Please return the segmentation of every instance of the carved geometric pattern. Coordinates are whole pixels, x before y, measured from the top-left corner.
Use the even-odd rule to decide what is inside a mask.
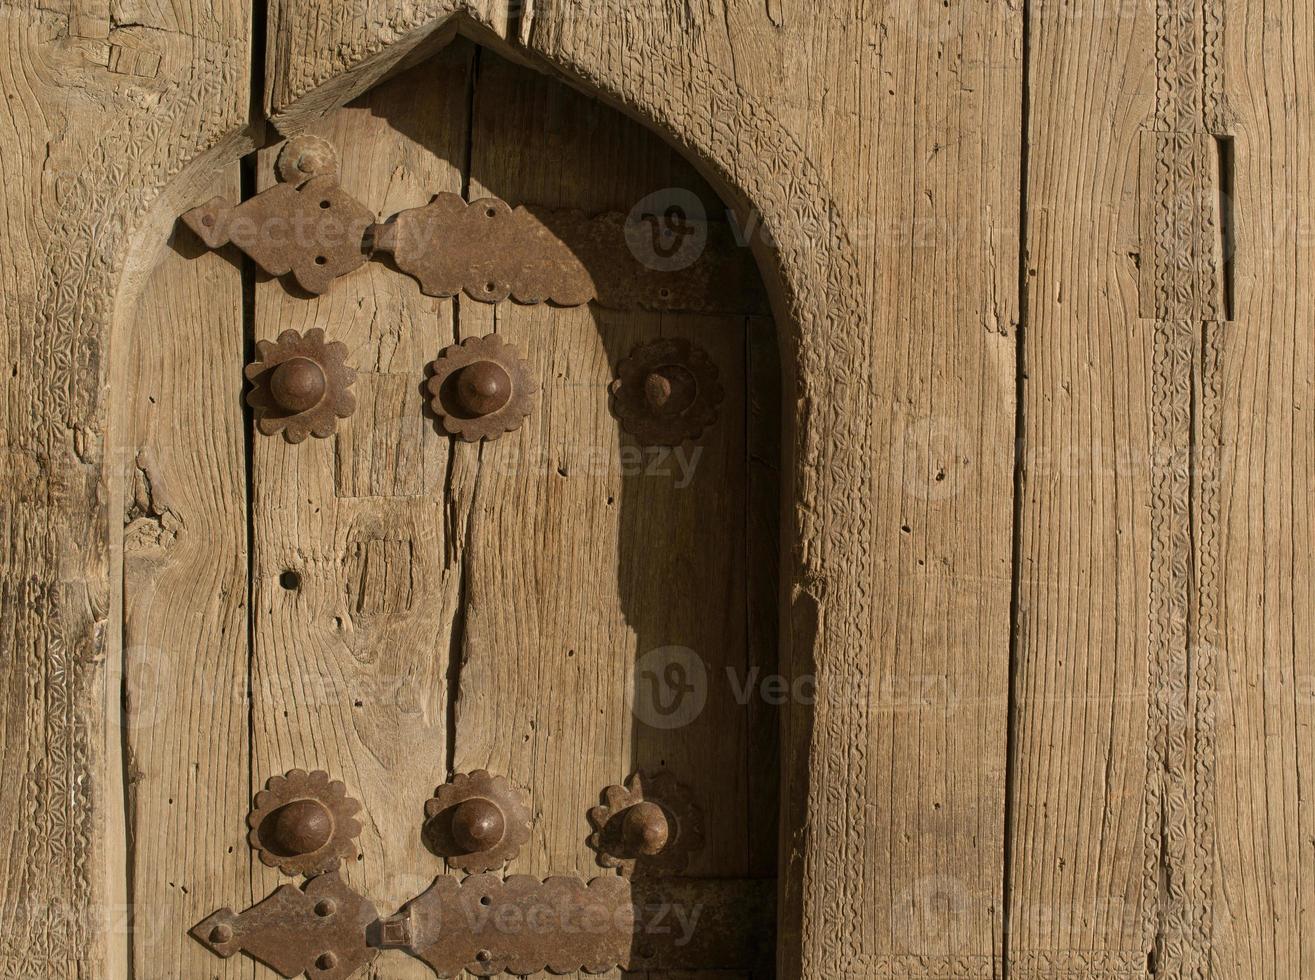
[[[1151,289],[1142,288],[1143,314],[1155,317],[1152,371],[1152,449],[1150,642],[1148,668],[1147,777],[1144,807],[1143,928],[1155,948],[1157,976],[1205,978],[1211,974],[1215,829],[1216,623],[1220,366],[1222,276],[1214,134],[1226,133],[1219,48],[1223,21],[1222,0],[1156,0],[1156,131],[1145,135],[1154,161],[1148,225],[1153,244],[1150,266]]]
[[[103,385],[84,383],[103,370],[103,347],[110,333],[112,306],[127,230],[135,228],[162,187],[224,134],[246,125],[248,38],[229,32],[217,14],[213,36],[189,39],[206,54],[189,58],[183,45],[176,52],[185,70],[147,108],[125,96],[105,99],[101,131],[81,145],[86,157],[78,168],[63,169],[50,186],[59,211],[50,213],[44,253],[32,263],[42,277],[29,288],[36,301],[14,343],[45,370],[25,378],[16,394],[30,422],[10,430],[10,451],[40,461],[41,486],[0,509],[9,536],[28,568],[50,568],[49,578],[0,579],[11,611],[12,649],[24,650],[25,697],[17,710],[30,730],[27,760],[23,880],[13,885],[12,896],[23,896],[0,947],[0,977],[94,976],[98,943],[91,934],[101,912],[102,870],[92,856],[92,827],[108,797],[92,725],[103,702],[93,688],[104,667],[105,620],[95,596],[99,562],[72,541],[102,542],[107,534],[106,500],[83,478],[100,467],[106,408]]]
[[[1145,951],[1058,950],[1023,950],[1009,955],[1008,976],[1022,980],[1146,980],[1147,955]],[[886,978],[902,980],[996,980],[1004,971],[1001,957],[981,955],[945,956],[922,956],[906,954],[868,957],[842,975],[847,980]]]
[[[1220,204],[1215,140],[1200,130],[1191,133],[1159,131],[1143,133],[1142,164],[1148,175],[1143,187],[1142,240],[1150,247],[1143,249],[1141,296],[1141,315],[1147,319],[1205,321],[1222,320],[1222,247],[1219,212]]]

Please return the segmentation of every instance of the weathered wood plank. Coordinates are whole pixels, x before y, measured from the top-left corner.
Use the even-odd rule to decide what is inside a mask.
[[[131,947],[134,977],[252,976],[252,966],[239,960],[218,963],[186,934],[194,924],[222,905],[246,906],[252,897],[250,855],[242,842],[242,819],[250,800],[248,746],[247,483],[244,416],[236,391],[245,353],[242,272],[232,256],[207,253],[184,229],[154,270],[121,343],[129,345],[122,410],[124,447],[135,456],[123,474],[126,511],[123,517],[123,663],[125,699],[122,734],[127,772],[128,887],[132,902],[143,911]],[[212,193],[239,194],[238,170],[233,165],[216,184]]]
[[[752,317],[746,322],[746,531],[745,535],[747,583],[746,679],[757,684],[741,685],[739,698],[749,697],[747,742],[750,759],[746,791],[749,811],[749,874],[775,878],[779,873],[778,855],[781,842],[782,737],[784,704],[794,694],[784,692],[779,649],[780,616],[782,425],[784,383],[775,324],[770,317]]]
[[[869,400],[850,390],[830,410],[867,414],[869,435],[833,433],[823,444],[826,453],[843,440],[859,440],[871,480],[848,476],[861,515],[834,510],[827,521],[862,521],[862,553],[851,557],[854,579],[816,592],[816,615],[824,636],[848,603],[867,603],[864,619],[851,625],[854,657],[817,661],[823,687],[815,720],[821,731],[811,765],[815,790],[807,821],[823,859],[808,882],[818,904],[811,942],[805,936],[805,975],[995,977],[1002,952],[1005,765],[1014,447],[1022,11],[1013,4],[941,4],[895,0],[869,21],[837,7],[822,16],[824,38],[805,71],[823,82],[810,101],[804,140],[852,233],[873,344],[864,356],[873,381]],[[795,494],[795,508],[816,506],[812,491]],[[821,248],[815,233],[801,247]]]
[[[452,303],[421,296],[413,280],[372,262],[317,299],[293,295],[279,282],[260,282],[256,292],[256,337],[275,338],[282,330],[319,328],[348,347],[361,406],[333,438],[294,445],[256,434],[253,454],[254,606],[253,699],[254,777],[257,782],[293,767],[324,768],[347,783],[365,809],[360,862],[347,873],[386,914],[423,890],[441,864],[422,845],[423,804],[446,775],[448,649],[459,600],[459,547],[444,497],[449,442],[424,415],[424,367],[453,336]],[[339,148],[343,187],[382,216],[424,204],[434,193],[462,188],[471,48],[460,45],[321,120],[312,130]],[[387,967],[389,977],[419,977],[427,973],[420,963],[394,957]],[[272,151],[262,156],[262,180],[270,173]],[[277,875],[265,873],[261,885],[273,886]]]
[[[1207,325],[1198,381],[1198,578],[1197,634],[1217,688],[1206,723],[1213,730],[1214,780],[1205,788],[1217,801],[1213,837],[1212,969],[1218,977],[1301,977],[1315,975],[1315,820],[1309,804],[1315,793],[1315,635],[1312,625],[1312,474],[1315,440],[1310,417],[1315,386],[1315,294],[1312,290],[1315,172],[1309,106],[1315,87],[1315,61],[1309,40],[1315,24],[1310,4],[1295,4],[1280,17],[1251,0],[1229,0],[1221,6],[1225,31],[1212,48],[1217,71],[1205,92],[1223,110],[1217,131],[1227,135],[1222,205],[1231,217],[1234,321]]]
[[[1151,500],[1160,478],[1180,460],[1152,458],[1153,322],[1139,320],[1139,255],[1155,244],[1137,236],[1155,210],[1151,198],[1138,198],[1144,174],[1142,149],[1154,102],[1154,10],[1132,4],[1123,16],[1093,16],[1093,7],[1041,5],[1031,11],[1026,264],[1019,586],[1011,826],[1010,973],[1037,978],[1068,970],[1079,976],[1141,977],[1157,933],[1158,881],[1146,874],[1158,867],[1158,814],[1147,827],[1149,793],[1147,684],[1151,662]],[[1110,86],[1106,66],[1112,64],[1123,83]]]
[[[110,15],[109,5],[7,3],[0,11],[0,80],[6,111],[0,115],[0,251],[0,347],[4,360],[0,421],[0,502],[6,534],[0,553],[0,603],[7,654],[0,669],[4,703],[0,726],[0,761],[7,789],[0,810],[9,835],[0,860],[0,974],[87,978],[126,968],[133,923],[125,882],[118,683],[120,647],[112,587],[118,525],[115,456],[106,452],[112,323],[133,304],[116,307],[116,289],[127,297],[142,284],[127,259],[145,234],[155,246],[166,237],[159,223],[143,234],[139,228],[187,192],[173,178],[193,159],[245,124],[247,118],[249,5],[223,2],[143,10],[132,28]]]
[[[735,876],[749,872],[748,773],[761,771],[746,742],[751,708],[733,693],[748,673],[746,571],[745,325],[743,318],[678,316],[462,303],[459,328],[463,337],[496,332],[521,349],[545,387],[524,429],[484,447],[459,447],[460,484],[469,494],[466,622],[461,656],[454,765],[459,772],[483,766],[505,774],[532,794],[536,819],[534,845],[510,868],[515,872],[599,874],[584,817],[604,789],[638,768],[667,768],[693,789],[706,815],[707,845],[688,867],[691,875]],[[472,131],[471,199],[487,193],[515,202],[627,212],[650,192],[672,187],[701,198],[714,215],[716,197],[676,153],[628,119],[548,79],[485,52],[481,58]],[[609,411],[608,385],[618,362],[637,345],[660,336],[686,336],[705,348],[719,367],[727,395],[718,421],[699,441],[669,450],[642,447],[621,431]],[[688,695],[662,687],[665,651],[675,646],[691,651],[703,670]],[[654,707],[683,698],[689,701],[668,720]]]

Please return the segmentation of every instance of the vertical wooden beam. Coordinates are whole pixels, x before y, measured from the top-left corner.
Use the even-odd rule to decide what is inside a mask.
[[[1210,968],[1217,977],[1301,977],[1315,975],[1315,819],[1309,804],[1315,793],[1315,569],[1312,565],[1313,504],[1310,487],[1315,470],[1315,430],[1310,415],[1315,393],[1315,240],[1315,136],[1310,109],[1315,93],[1314,13],[1309,3],[1292,4],[1281,17],[1252,0],[1228,0],[1220,6],[1225,32],[1214,48],[1215,72],[1206,91],[1221,108],[1222,195],[1234,302],[1232,322],[1208,324],[1198,376],[1200,471],[1198,496],[1197,635],[1217,688],[1204,722],[1213,729],[1212,837],[1213,859]]]
[[[707,843],[686,871],[693,876],[774,875],[775,834],[767,834],[768,859],[750,860],[750,846],[764,846],[750,801],[749,780],[759,795],[751,803],[770,809],[777,789],[773,730],[760,750],[747,740],[758,688],[738,698],[754,661],[774,652],[774,634],[754,633],[766,651],[749,649],[746,376],[746,317],[659,314],[586,308],[491,306],[462,301],[459,327],[463,338],[496,332],[520,349],[544,387],[524,428],[491,444],[458,447],[456,479],[468,498],[468,608],[457,695],[455,769],[489,767],[529,790],[536,814],[534,844],[510,867],[514,873],[599,875],[585,816],[604,790],[637,769],[667,769],[693,790],[705,816]],[[654,191],[698,199],[711,217],[721,218],[718,199],[676,151],[614,110],[487,51],[481,57],[472,134],[470,199],[486,195],[553,206],[627,213]],[[690,338],[717,364],[725,394],[718,420],[700,439],[672,449],[644,447],[623,433],[609,410],[609,386],[618,363],[644,341],[673,336]],[[666,655],[679,646],[695,658],[689,693],[665,687]],[[685,700],[669,724],[654,708]],[[769,799],[762,784],[765,770],[773,778]]]
[[[230,978],[253,976],[250,962],[217,962],[187,935],[189,928],[221,906],[245,907],[253,897],[249,852],[242,843],[243,816],[250,801],[247,682],[249,665],[246,424],[237,391],[245,353],[242,271],[234,256],[209,253],[183,228],[156,267],[121,342],[129,346],[121,407],[124,429],[118,434],[133,463],[123,472],[124,712],[121,732],[127,775],[128,896],[141,912],[132,935],[132,975],[137,978],[212,975]],[[240,191],[237,166],[231,166],[207,193],[237,197]]]
[[[186,165],[243,127],[247,120],[249,7],[248,3],[178,3],[166,20],[143,13],[151,38],[136,37],[95,4],[13,4],[0,9],[0,83],[7,109],[0,118],[0,240],[5,259],[0,270],[0,375],[0,519],[6,531],[0,554],[0,606],[5,656],[0,667],[0,767],[7,786],[0,812],[8,836],[0,860],[0,973],[84,980],[124,971],[135,925],[127,902],[122,784],[119,617],[113,608],[120,516],[109,501],[120,494],[109,421],[113,322],[132,302],[115,303],[143,283],[128,261],[135,248],[153,252],[167,236],[167,222],[156,221],[198,185]],[[129,45],[168,66],[164,77],[142,69],[124,73],[115,49]]]
[[[1155,238],[1140,239],[1141,210],[1155,212],[1139,195],[1144,171],[1142,145],[1154,109],[1155,19],[1150,6],[1138,4],[1105,14],[1091,5],[1031,4],[1029,10],[1029,78],[1022,409],[1019,527],[1020,553],[1010,836],[1010,977],[1145,975],[1157,929],[1160,814],[1147,801],[1158,798],[1161,764],[1148,743],[1148,674],[1158,662],[1151,631],[1171,623],[1166,596],[1148,598],[1155,532],[1182,541],[1167,512],[1152,521],[1152,511],[1174,499],[1162,483],[1185,466],[1185,456],[1153,457],[1154,369],[1180,349],[1139,317],[1141,268],[1150,264]],[[1166,436],[1186,434],[1184,418]],[[1162,558],[1159,567],[1171,575],[1176,567]]]
[[[1167,2],[1100,17],[1087,8],[1033,8],[1030,57],[1032,144],[1028,198],[1028,304],[1020,621],[1011,911],[1011,973],[1042,976],[1063,968],[1082,976],[1210,976],[1217,909],[1217,572],[1219,505],[1219,344],[1231,300],[1216,136],[1225,116],[1219,88],[1222,7],[1207,3]],[[1121,78],[1146,82],[1111,88],[1073,65],[1114,63]],[[1083,464],[1056,471],[1055,450],[1078,446]]]
[[[807,975],[833,977],[832,956],[848,977],[993,977],[1003,952],[1003,864],[1018,290],[1021,11],[1006,4],[941,4],[893,0],[869,18],[823,18],[810,33],[815,46],[808,69],[825,101],[811,103],[804,140],[851,228],[869,322],[871,392],[851,394],[842,411],[868,414],[872,428],[863,463],[871,480],[851,486],[862,514],[863,551],[849,587],[868,601],[865,621],[851,639],[863,671],[822,684],[812,779],[818,784],[807,821],[818,849],[838,856],[813,870],[820,915],[807,948]],[[841,607],[830,584],[817,590],[816,616],[824,634]],[[850,717],[848,730],[825,718]]]

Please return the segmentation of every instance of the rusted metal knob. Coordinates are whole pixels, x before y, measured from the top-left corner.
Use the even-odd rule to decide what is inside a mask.
[[[500,808],[487,799],[476,797],[467,800],[456,807],[452,819],[452,836],[457,845],[467,852],[476,852],[489,850],[501,842],[506,830],[505,819]]]
[[[286,141],[278,156],[275,165],[276,174],[281,181],[294,184],[299,184],[313,177],[335,175],[338,170],[338,156],[335,146],[321,137],[305,134]]]
[[[462,368],[456,377],[456,392],[458,405],[473,417],[481,417],[497,411],[506,405],[512,394],[512,383],[510,375],[500,364],[489,360],[481,360]]]
[[[683,871],[692,855],[704,846],[703,816],[689,788],[678,782],[669,771],[635,772],[621,785],[608,786],[602,793],[602,805],[591,808],[587,816],[594,829],[588,841],[601,867],[616,868],[626,878],[640,871],[646,874],[665,874]]]
[[[493,440],[520,427],[531,410],[540,387],[530,368],[513,347],[496,334],[474,337],[443,349],[430,367],[432,373],[427,386],[431,396],[430,405],[446,431],[466,441]]]
[[[306,357],[295,357],[277,366],[270,378],[270,393],[279,407],[288,412],[295,413],[307,411],[316,406],[323,399],[327,386],[325,373],[318,364]]]
[[[258,793],[248,817],[249,842],[265,865],[278,868],[286,874],[316,875],[337,868],[342,859],[356,854],[354,840],[363,829],[354,816],[360,809],[360,803],[348,796],[343,782],[332,780],[326,772],[295,769],[283,775],[269,778],[265,789]]]
[[[692,372],[680,365],[666,365],[649,374],[644,383],[645,398],[650,408],[656,413],[663,415],[678,415],[687,410],[693,403],[698,393],[698,383]]]
[[[502,776],[495,776],[483,769],[468,774],[460,773],[438,788],[425,807],[426,822],[423,837],[430,850],[447,859],[450,866],[475,874],[502,868],[529,839],[531,827],[530,811],[526,795]]]
[[[646,445],[674,446],[698,437],[716,420],[719,407],[724,398],[724,390],[718,378],[718,369],[703,349],[683,338],[662,338],[639,346],[618,365],[616,378],[611,386],[613,412],[624,430]]]
[[[661,852],[670,839],[670,827],[666,815],[661,806],[645,800],[626,810],[623,821],[623,837],[629,850],[635,853],[651,857]]]
[[[267,831],[262,831],[262,839],[270,849],[283,856],[299,856],[311,853],[325,846],[333,834],[333,819],[326,807],[318,801],[311,799],[300,799],[282,806],[267,818],[269,826]]]
[[[334,434],[338,419],[350,417],[357,405],[350,390],[357,373],[345,363],[347,348],[340,342],[326,342],[323,330],[315,327],[302,335],[293,330],[283,331],[276,341],[260,340],[257,344],[257,360],[246,366],[245,373],[254,386],[247,396],[248,404],[252,406],[257,426],[266,436],[281,433],[289,443],[299,443],[311,435],[324,439]]]

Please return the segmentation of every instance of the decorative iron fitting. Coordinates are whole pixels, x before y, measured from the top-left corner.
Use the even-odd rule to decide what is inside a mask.
[[[702,220],[703,204],[688,191],[642,200],[630,214],[607,213],[590,216],[581,211],[522,205],[514,208],[495,197],[468,202],[454,193],[440,193],[426,206],[404,210],[381,223],[337,184],[338,156],[332,144],[319,137],[304,134],[286,142],[274,167],[281,183],[236,206],[218,198],[185,213],[181,219],[212,250],[233,242],[271,276],[291,273],[303,288],[316,295],[328,289],[335,279],[357,269],[375,253],[390,255],[396,268],[414,277],[428,296],[447,297],[461,293],[480,302],[553,303],[570,307],[591,302],[614,309],[742,315],[767,312],[766,300],[752,255],[727,223]]]
[[[300,443],[310,434],[322,439],[334,434],[338,418],[347,418],[355,411],[356,401],[349,389],[356,379],[356,372],[345,364],[347,349],[341,342],[325,343],[323,330],[314,327],[303,336],[294,330],[284,330],[275,342],[257,341],[257,360],[245,368],[245,375],[254,385],[247,397],[248,404],[253,408],[257,427],[265,436],[281,433],[289,443]]]
[[[621,875],[629,876],[638,871],[653,874],[664,874],[683,871],[692,855],[704,847],[703,816],[690,791],[669,772],[663,770],[654,772],[636,772],[627,778],[624,785],[611,785],[602,792],[603,805],[590,809],[588,817],[595,830],[588,840],[600,866],[618,869]]]
[[[443,875],[395,916],[381,921],[370,930],[370,943],[386,949],[400,949],[423,961],[440,977],[455,977],[465,970],[475,975],[601,972],[609,970],[762,970],[770,964],[774,933],[774,883],[770,880],[659,879],[633,882],[618,876],[598,877],[587,883],[575,877],[551,877],[542,881],[533,877],[484,874],[460,880]]]
[[[257,794],[248,819],[250,844],[265,865],[278,868],[285,874],[311,876],[338,868],[341,860],[356,855],[354,840],[363,829],[354,816],[361,808],[359,802],[349,797],[343,782],[332,780],[326,772],[294,769],[284,775],[271,777],[264,790]]]
[[[624,429],[644,445],[673,446],[698,438],[717,419],[719,407],[724,398],[724,390],[718,378],[719,372],[706,351],[684,338],[662,338],[639,346],[617,367],[617,377],[611,386],[613,412]]]
[[[480,302],[499,302],[509,298],[523,304],[552,303],[570,307],[593,301],[613,309],[753,314],[767,309],[757,270],[749,250],[736,244],[727,226],[703,221],[682,221],[674,232],[653,215],[628,216],[613,212],[590,216],[579,210],[555,210],[526,204],[515,208],[494,197],[468,203],[457,194],[441,193],[424,207],[403,211],[371,230],[374,251],[390,253],[397,268],[415,278],[424,294],[443,298],[461,293]]]
[[[374,905],[346,886],[335,872],[312,879],[301,890],[287,884],[239,915],[223,908],[192,928],[189,934],[214,954],[225,959],[242,952],[289,978],[304,974],[318,980],[347,980],[366,969],[382,950],[399,950],[424,962],[439,977],[455,977],[465,970],[476,975],[588,972],[597,973],[616,968],[639,971],[735,971],[767,976],[775,944],[774,880],[768,879],[627,879],[610,875],[587,882],[573,877],[538,878],[485,874],[461,880],[443,875],[395,916],[379,920]]]
[[[462,293],[481,302],[497,303],[510,298],[526,305],[549,301],[564,306],[581,306],[597,293],[588,271],[562,240],[522,208],[514,209],[494,197],[468,203],[458,194],[444,193],[436,195],[428,206],[403,211],[371,231],[375,251],[390,253],[397,268],[416,279],[425,295],[447,297]]]
[[[316,176],[336,176],[338,169],[338,155],[336,149],[329,141],[317,136],[306,134],[289,139],[281,149],[274,169],[280,181],[298,185]]]
[[[359,268],[369,259],[363,247],[366,232],[375,216],[345,192],[331,176],[318,176],[299,184],[280,183],[235,206],[219,197],[182,215],[182,220],[211,250],[233,243],[270,275],[281,276],[291,273],[299,285],[312,295],[324,293],[336,279]]]
[[[431,397],[430,405],[446,431],[466,441],[493,440],[519,428],[530,413],[540,385],[514,347],[494,333],[483,337],[468,338],[460,344],[444,348],[437,359],[430,364],[431,376],[427,384]]]
[[[221,909],[193,927],[190,934],[215,955],[226,959],[243,952],[288,979],[302,974],[322,980],[345,980],[359,972],[380,954],[367,943],[367,928],[378,920],[375,906],[345,885],[335,871],[313,878],[301,889],[285,884],[259,903],[236,915],[229,907]]]
[[[499,869],[516,856],[520,848],[529,840],[532,821],[527,795],[502,776],[494,776],[484,769],[466,774],[458,774],[438,789],[425,806],[424,840],[434,853],[445,858],[450,866],[469,872],[481,872]]]

